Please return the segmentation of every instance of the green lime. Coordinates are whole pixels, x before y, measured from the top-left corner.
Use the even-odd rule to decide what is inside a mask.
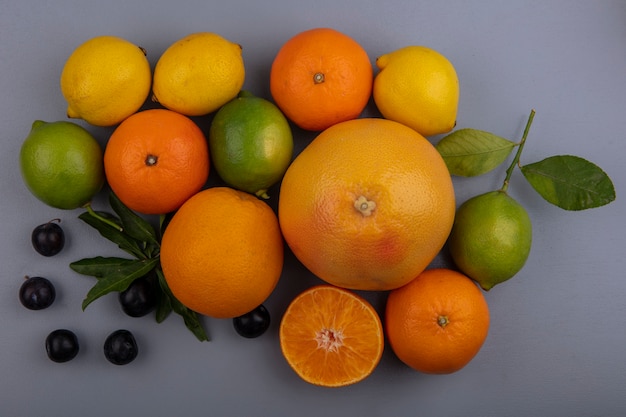
[[[40,200],[50,206],[61,209],[74,209],[82,206],[89,202],[96,193],[102,188],[105,179],[103,167],[103,153],[101,147],[90,133],[79,125],[67,121],[47,122],[38,120],[33,123],[30,133],[22,144],[20,155],[20,166],[23,179],[29,190]]]
[[[530,219],[524,207],[503,191],[493,191],[470,198],[458,208],[452,230],[448,242],[451,255],[453,260],[460,270],[479,283],[483,289],[488,290],[494,286],[511,278],[523,267],[530,253],[532,237],[532,227]]]
[[[293,157],[293,142],[292,131],[286,118],[274,103],[244,91],[236,98],[222,106],[215,115],[209,130],[209,146],[214,168],[222,180],[234,188],[251,193],[263,198],[268,198],[267,189],[281,180]]]

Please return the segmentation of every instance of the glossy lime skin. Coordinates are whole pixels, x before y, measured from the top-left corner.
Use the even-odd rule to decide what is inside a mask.
[[[31,131],[21,146],[20,155],[20,169],[25,184],[32,194],[47,205],[61,209],[73,209],[83,206],[90,201],[93,197],[103,186],[105,179],[103,164],[103,152],[100,146],[93,136],[84,128],[74,123],[65,121],[51,122],[49,123],[38,120],[33,123]]]
[[[264,198],[268,198],[267,189],[281,180],[293,157],[293,137],[289,123],[279,108],[269,101],[242,91],[239,96],[221,107],[214,117],[209,132],[209,149],[214,168],[222,180],[234,188],[251,193]]]
[[[525,208],[514,199],[502,191],[494,191],[473,197],[462,204],[457,210],[452,230],[448,240],[449,249],[453,260],[460,270],[480,284],[483,289],[488,290],[494,286],[511,278],[522,269],[530,253],[532,238],[532,223]]]

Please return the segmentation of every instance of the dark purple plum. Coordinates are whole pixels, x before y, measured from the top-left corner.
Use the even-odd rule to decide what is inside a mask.
[[[270,322],[270,313],[262,304],[253,310],[243,315],[233,318],[233,326],[238,334],[246,338],[255,338],[261,336],[269,328]]]
[[[157,291],[156,286],[150,276],[145,276],[134,280],[128,287],[127,289],[119,293],[119,302],[123,311],[129,316],[134,317],[141,317],[146,315],[156,308],[157,300]]]
[[[120,329],[111,333],[106,339],[104,345],[104,355],[108,361],[116,365],[125,365],[130,363],[137,357],[138,351],[138,347],[135,339],[133,335],[130,331],[124,329]]]
[[[47,354],[50,360],[59,363],[67,362],[75,358],[79,351],[79,345],[77,337],[72,331],[65,329],[58,329],[51,332],[47,337],[45,341],[45,346]]]
[[[32,231],[31,237],[31,241],[34,248],[38,253],[44,256],[49,257],[56,255],[62,250],[65,244],[65,237],[64,232],[60,225],[54,221],[60,222],[60,219],[55,219],[38,226]]]
[[[19,292],[19,300],[23,306],[31,310],[41,310],[49,307],[54,301],[56,297],[56,291],[54,285],[47,279],[43,277],[27,277],[21,286]]]

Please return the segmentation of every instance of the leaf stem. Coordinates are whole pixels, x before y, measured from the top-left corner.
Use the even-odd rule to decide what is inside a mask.
[[[90,203],[87,203],[84,207],[90,215],[102,222],[116,229],[121,232],[123,231],[123,228],[117,224],[102,216],[95,212],[92,207]]]
[[[510,179],[514,170],[516,165],[519,166],[519,161],[531,126],[535,115],[535,110],[532,108],[528,119],[520,142],[516,153],[511,165],[507,168],[506,172],[506,176],[502,186],[499,191],[506,192],[508,188]]]

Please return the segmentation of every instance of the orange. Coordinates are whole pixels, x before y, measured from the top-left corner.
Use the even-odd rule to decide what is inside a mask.
[[[385,318],[385,327],[389,344],[398,358],[413,369],[429,374],[448,374],[460,370],[472,360],[479,351],[487,337],[490,320],[488,305],[479,287],[468,277],[454,270],[441,268],[426,270],[407,285],[390,292],[387,300]]]
[[[264,302],[276,286],[281,274],[283,265],[283,242],[276,216],[270,206],[252,194],[226,187],[214,187],[202,191],[187,200],[174,215],[166,228],[162,238],[160,257],[163,274],[174,296],[188,308],[201,314],[217,318],[231,318],[245,314]]]
[[[328,285],[320,285],[308,289],[296,297],[288,307],[281,321],[279,335],[282,352],[289,365],[304,381],[317,385],[331,387],[351,385],[364,379],[372,373],[380,361],[384,346],[384,335],[381,320],[372,306],[363,298],[347,290]]]
[[[354,39],[336,30],[328,28],[315,28],[300,33],[291,38],[281,47],[272,64],[270,74],[270,90],[275,102],[290,120],[302,129],[314,131],[320,131],[336,123],[358,117],[365,107],[371,95],[373,86],[373,68],[367,53]]]
[[[105,148],[104,163],[106,178],[111,188],[123,203],[133,210],[146,214],[164,214],[176,210],[190,197],[203,188],[208,178],[210,162],[207,141],[199,127],[189,118],[173,111],[162,109],[152,109],[133,114],[122,122],[113,132]]]
[[[294,160],[285,174],[280,189],[278,212],[281,228],[286,241],[297,258],[314,274],[331,284],[350,289],[371,290],[389,290],[406,284],[426,268],[443,247],[452,227],[455,210],[454,191],[451,178],[443,159],[431,143],[415,131],[397,122],[373,118],[362,118],[336,124],[318,135]]]

